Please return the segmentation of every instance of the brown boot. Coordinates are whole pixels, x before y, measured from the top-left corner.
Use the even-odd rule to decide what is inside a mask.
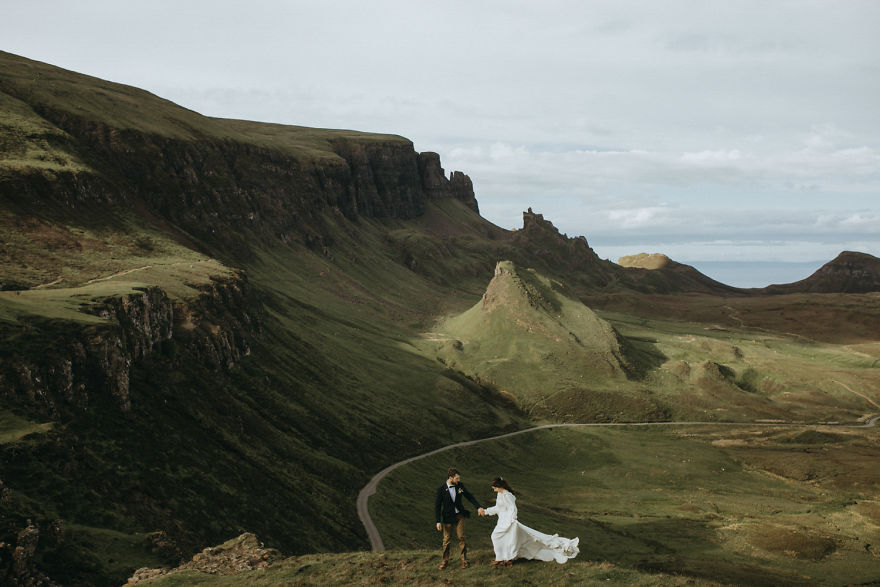
[[[440,570],[445,569],[448,565],[448,561],[444,560],[445,561],[442,561],[439,567]]]
[[[465,560],[463,560],[461,564],[461,568],[468,568],[469,565],[467,561]]]

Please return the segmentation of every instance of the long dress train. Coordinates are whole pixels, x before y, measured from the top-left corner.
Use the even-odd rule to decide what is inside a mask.
[[[556,534],[550,535],[539,532],[518,522],[517,517],[516,498],[510,491],[498,492],[495,506],[484,509],[487,515],[498,515],[498,521],[491,536],[497,561],[508,561],[518,558],[534,559],[562,563],[577,556],[579,552],[579,538],[570,539],[561,537]]]

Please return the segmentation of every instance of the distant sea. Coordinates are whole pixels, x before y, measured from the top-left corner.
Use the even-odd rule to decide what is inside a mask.
[[[785,284],[799,281],[811,275],[828,261],[808,262],[771,262],[729,261],[678,261],[692,266],[705,275],[715,280],[730,286],[745,288],[759,288],[774,284]]]

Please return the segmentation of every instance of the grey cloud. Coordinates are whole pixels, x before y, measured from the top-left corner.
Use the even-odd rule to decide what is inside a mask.
[[[600,240],[617,232],[661,239],[676,232],[687,242],[703,242],[705,234],[722,233],[724,239],[706,250],[719,257],[745,241],[771,243],[775,234],[788,243],[797,234],[820,234],[830,242],[876,246],[876,203],[880,190],[880,117],[875,116],[880,90],[878,70],[880,3],[862,0],[841,3],[744,0],[730,3],[549,0],[545,2],[473,2],[415,3],[402,0],[350,3],[259,0],[246,5],[225,1],[127,3],[93,0],[75,3],[41,0],[5,6],[0,31],[4,49],[96,76],[139,86],[211,116],[402,134],[414,141],[417,149],[439,151],[446,170],[463,170],[473,178],[483,214],[508,228],[520,224],[522,210],[533,205],[566,232]],[[773,249],[797,255],[797,247]]]

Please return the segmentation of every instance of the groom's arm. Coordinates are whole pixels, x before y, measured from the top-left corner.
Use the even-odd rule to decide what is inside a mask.
[[[461,492],[478,510],[482,510],[484,508],[480,504],[466,488],[463,484],[460,484]]]

